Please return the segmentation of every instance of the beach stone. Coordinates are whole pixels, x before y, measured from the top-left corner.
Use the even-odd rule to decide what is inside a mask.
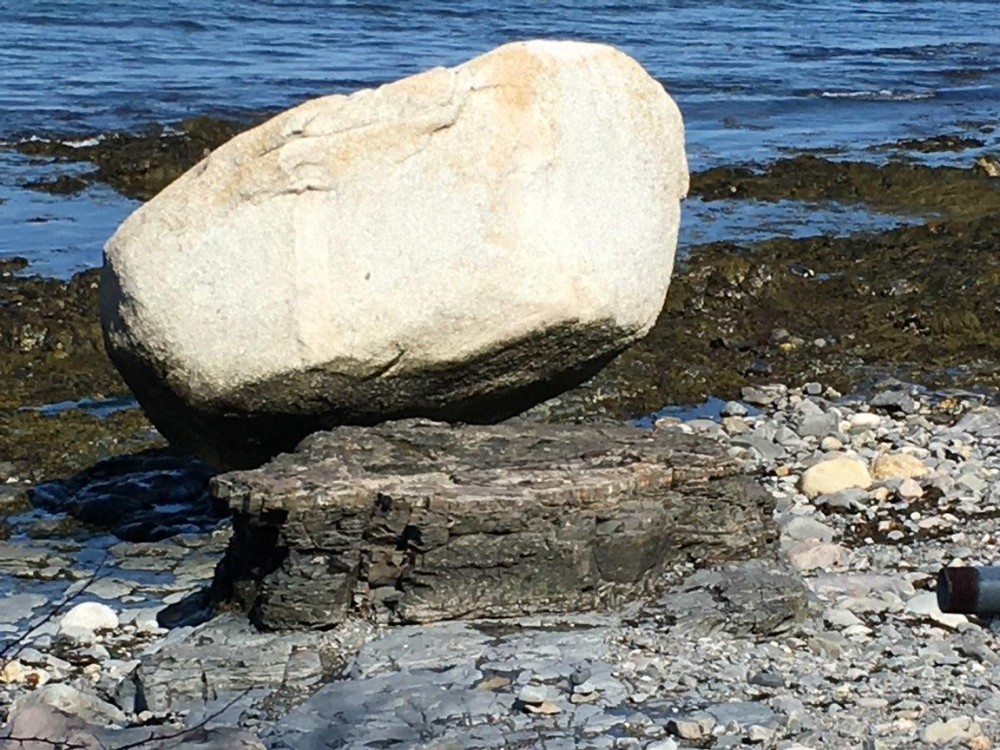
[[[950,628],[956,628],[969,621],[965,615],[957,614],[943,613],[938,605],[936,592],[924,592],[911,597],[906,603],[905,608],[907,612],[919,615],[926,615],[940,624]]]
[[[829,543],[818,543],[811,541],[800,541],[787,544],[784,548],[784,552],[790,563],[797,569],[801,571],[807,571],[819,568],[828,568],[841,566],[846,564],[849,558],[849,550],[841,545]]]
[[[874,479],[881,481],[893,479],[906,479],[919,478],[927,475],[929,471],[924,462],[917,457],[909,453],[880,454],[873,462],[871,468],[871,474]]]
[[[680,213],[688,182],[681,113],[662,87],[632,59],[607,45],[544,40],[508,44],[452,69],[439,68],[374,89],[310,100],[226,142],[129,217],[106,245],[101,288],[101,315],[108,352],[158,431],[177,446],[197,451],[212,464],[256,466],[319,428],[415,416],[486,423],[513,415],[588,378],[651,328],[661,311],[672,270]]]
[[[795,516],[781,524],[783,534],[789,538],[802,541],[813,539],[827,543],[832,541],[835,533],[830,527],[815,519],[807,516]]]
[[[824,460],[810,467],[801,476],[801,491],[808,497],[812,498],[822,495],[831,494],[852,488],[866,489],[872,485],[872,479],[864,462],[858,459],[845,456],[836,456]]]
[[[980,735],[982,731],[980,725],[967,715],[947,720],[938,720],[925,727],[921,732],[921,739],[926,743],[937,745],[945,745],[958,740],[967,740]]]
[[[859,431],[876,428],[882,423],[882,417],[876,413],[866,412],[860,412],[850,416],[849,421],[852,431]]]
[[[95,632],[105,630],[115,630],[119,624],[118,614],[108,605],[96,602],[83,602],[72,607],[60,620],[60,630],[70,630],[74,628],[82,628]]]
[[[295,657],[302,650],[315,652],[322,642],[319,636],[303,633],[284,635],[257,632],[242,618],[231,615],[221,615],[200,626],[177,628],[153,650],[142,655],[139,666],[131,677],[134,694],[141,696],[141,707],[156,712],[176,710],[209,697],[232,695],[244,690],[257,689],[269,692],[286,685],[302,688],[317,684],[322,676],[318,660],[300,660]],[[125,692],[132,692],[127,684]]]
[[[68,684],[48,684],[18,698],[11,707],[11,714],[15,715],[31,706],[42,704],[50,706],[94,724],[124,726],[127,722],[127,717],[118,707]]]
[[[875,395],[869,402],[870,406],[882,408],[890,412],[901,412],[905,414],[912,414],[916,412],[918,408],[917,402],[909,392],[897,390],[889,390]]]
[[[387,622],[412,622],[593,609],[622,598],[632,599],[649,590],[664,567],[678,561],[748,559],[770,550],[777,535],[772,518],[774,500],[740,472],[717,442],[672,431],[649,431],[618,423],[547,425],[515,420],[496,426],[455,426],[420,420],[407,420],[371,428],[343,427],[310,436],[293,454],[282,455],[260,469],[223,474],[213,479],[213,492],[234,510],[234,534],[215,581],[217,596],[234,599],[250,610],[255,622],[266,628],[331,627],[356,612]]]
[[[780,634],[804,620],[812,611],[812,600],[808,588],[798,574],[786,565],[758,560],[698,571],[684,580],[677,589],[663,594],[655,607],[671,613],[677,624],[670,633],[691,637],[700,637],[723,632],[740,636],[753,635],[764,636]]]

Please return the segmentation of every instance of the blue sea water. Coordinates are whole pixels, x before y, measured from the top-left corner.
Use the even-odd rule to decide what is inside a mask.
[[[672,0],[657,2],[501,2],[426,0],[403,2],[357,2],[350,0],[143,0],[0,0],[0,140],[81,136],[109,130],[134,130],[199,114],[240,117],[283,108],[315,96],[372,86],[437,65],[453,65],[507,41],[536,37],[596,40],[616,45],[638,59],[675,97],[685,117],[690,161],[694,169],[721,163],[765,162],[785,153],[832,148],[865,155],[867,147],[889,141],[951,133],[975,134],[995,149],[999,135],[991,130],[1000,116],[1000,18],[995,0]],[[60,275],[100,263],[100,246],[135,204],[100,188],[70,199],[25,191],[20,185],[52,168],[44,162],[3,154],[0,162],[0,256],[28,255],[36,272]],[[682,243],[732,236],[758,220],[691,210]],[[780,232],[783,208],[768,218]],[[857,213],[856,223],[887,221]],[[973,152],[944,158],[969,160]]]

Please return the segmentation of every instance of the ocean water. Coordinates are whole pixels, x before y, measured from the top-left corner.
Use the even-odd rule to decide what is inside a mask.
[[[635,57],[671,92],[684,114],[692,169],[723,163],[765,162],[786,153],[826,148],[874,159],[869,147],[903,138],[920,138],[946,133],[975,134],[995,149],[999,137],[989,129],[1000,119],[1000,19],[995,0],[681,0],[654,2],[499,2],[428,0],[373,2],[302,0],[144,0],[0,0],[0,140],[78,137],[109,130],[132,130],[202,114],[242,117],[281,109],[312,97],[375,85],[438,65],[453,65],[507,41],[536,37],[583,39],[612,43]],[[62,275],[100,263],[100,247],[135,204],[100,188],[70,199],[25,191],[20,185],[52,170],[51,165],[0,151],[0,256],[27,255],[35,272]],[[712,216],[700,209],[687,212],[682,244],[732,236],[758,223],[759,205],[750,217]],[[803,212],[780,207],[762,223],[778,232],[802,225]],[[851,221],[881,225],[890,220],[855,211]],[[971,151],[943,159],[970,159]],[[843,228],[842,215],[830,219]]]

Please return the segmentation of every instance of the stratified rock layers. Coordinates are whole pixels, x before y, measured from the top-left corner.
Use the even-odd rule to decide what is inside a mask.
[[[679,563],[742,559],[761,555],[774,537],[771,498],[748,478],[738,476],[736,465],[717,444],[669,431],[648,431],[622,424],[541,425],[518,421],[492,426],[453,426],[421,420],[407,420],[371,428],[343,427],[309,436],[293,454],[283,454],[257,470],[226,473],[213,480],[213,492],[235,512],[235,534],[216,580],[217,595],[241,602],[263,628],[326,628],[355,614],[389,622],[415,622],[593,609],[642,594],[656,585],[660,573]]]

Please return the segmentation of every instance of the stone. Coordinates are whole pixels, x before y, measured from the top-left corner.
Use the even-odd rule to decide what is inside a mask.
[[[257,632],[243,619],[230,615],[221,615],[198,627],[177,628],[153,650],[143,655],[139,665],[132,677],[136,693],[142,697],[142,707],[155,712],[177,710],[192,702],[252,689],[260,689],[267,692],[286,684],[301,687],[316,685],[322,676],[319,661],[296,659],[300,651],[316,651],[320,643],[318,635],[302,633],[283,635]]]
[[[633,60],[610,46],[542,40],[508,44],[452,69],[439,68],[371,90],[310,100],[226,142],[129,217],[106,245],[101,287],[101,317],[108,352],[150,419],[168,440],[221,466],[254,467],[319,428],[416,416],[467,422],[498,421],[581,382],[650,330],[662,308],[672,269],[682,198],[689,187],[681,115],[666,91]]]
[[[213,479],[213,492],[234,510],[234,533],[214,585],[217,597],[234,600],[250,610],[254,622],[265,628],[329,628],[355,613],[385,622],[412,622],[587,610],[650,593],[665,567],[680,561],[746,559],[771,549],[777,534],[772,521],[773,499],[749,478],[738,475],[738,464],[714,441],[670,431],[649,431],[618,423],[547,425],[515,420],[496,426],[453,426],[421,420],[408,420],[370,428],[344,427],[310,436],[293,454],[283,454],[260,469],[223,474]],[[387,589],[393,596],[373,595]]]
[[[123,726],[127,723],[127,717],[118,707],[100,699],[95,695],[89,694],[67,684],[48,684],[32,692],[24,694],[15,701],[11,708],[11,713],[16,715],[30,706],[42,704],[53,707],[67,714],[78,717],[90,723],[101,725],[113,724]]]
[[[958,740],[966,740],[980,735],[982,731],[980,725],[967,715],[947,720],[938,720],[926,726],[921,732],[921,738],[923,742],[936,745],[945,745]]]
[[[216,473],[210,466],[187,457],[144,453],[116,457],[100,462],[70,478],[43,483],[33,488],[32,499],[37,507],[53,513],[67,513],[87,524],[109,529],[119,538],[135,542],[156,541],[185,532],[206,530],[217,526],[222,516],[219,507],[213,504],[207,490],[208,479]]]
[[[924,592],[911,597],[906,603],[905,608],[907,612],[918,615],[925,615],[942,625],[954,629],[969,621],[965,615],[944,613],[940,609],[935,592]]]
[[[822,495],[831,494],[852,488],[866,489],[872,485],[872,479],[865,464],[858,459],[842,455],[825,459],[807,469],[801,477],[801,491],[808,497],[812,498]]]
[[[861,431],[876,428],[882,423],[882,417],[877,414],[869,412],[860,412],[850,416],[849,421],[852,431]]]
[[[60,620],[60,630],[69,630],[73,628],[83,628],[94,632],[118,629],[119,620],[115,611],[106,604],[95,602],[83,602],[72,607]]]
[[[890,390],[876,394],[869,402],[872,407],[877,407],[882,408],[889,412],[901,412],[905,414],[912,414],[916,412],[918,408],[916,400],[907,391]]]
[[[924,493],[922,486],[915,479],[907,478],[900,483],[897,489],[897,493],[902,499],[912,500],[922,497]]]
[[[802,541],[814,539],[826,543],[832,542],[835,533],[833,529],[812,517],[804,516],[794,516],[781,525],[783,534],[791,539]]]
[[[791,564],[800,571],[808,571],[820,568],[824,569],[846,565],[850,554],[848,549],[838,544],[826,543],[818,543],[810,541],[802,541],[784,545],[784,551],[786,556]]]
[[[799,575],[785,565],[756,560],[696,572],[684,580],[675,591],[665,593],[655,607],[659,610],[670,612],[676,623],[670,632],[679,636],[702,637],[722,632],[738,636],[775,636],[788,631],[809,616],[813,604],[809,590]]]
[[[800,435],[807,436],[823,437],[839,432],[840,418],[837,414],[831,412],[807,416],[802,419],[798,426],[798,431]]]
[[[698,718],[683,718],[671,719],[667,724],[667,731],[672,735],[685,740],[695,741],[699,740],[711,732],[715,724],[715,720],[710,717],[700,717]]]
[[[723,406],[721,410],[721,415],[725,417],[743,417],[749,414],[749,410],[747,406],[737,401],[728,401]]]
[[[264,750],[265,746],[252,733],[223,727],[213,728],[201,727],[191,732],[179,732],[171,726],[145,726],[126,729],[104,728],[42,702],[30,702],[11,712],[9,725],[0,732],[0,741],[10,737],[3,746],[12,750],[52,750],[56,748],[71,748],[75,750],[106,750],[110,748],[131,748],[154,747],[160,750]],[[18,741],[12,738],[31,738]]]
[[[545,700],[538,703],[524,703],[524,709],[528,714],[549,715],[553,715],[561,712],[560,706],[549,700]]]
[[[522,687],[518,693],[518,700],[526,704],[540,704],[548,699],[548,689],[543,685],[529,684]]]
[[[909,453],[888,453],[879,455],[872,463],[871,474],[874,479],[881,481],[895,479],[919,478],[927,475],[929,471],[922,460]]]

